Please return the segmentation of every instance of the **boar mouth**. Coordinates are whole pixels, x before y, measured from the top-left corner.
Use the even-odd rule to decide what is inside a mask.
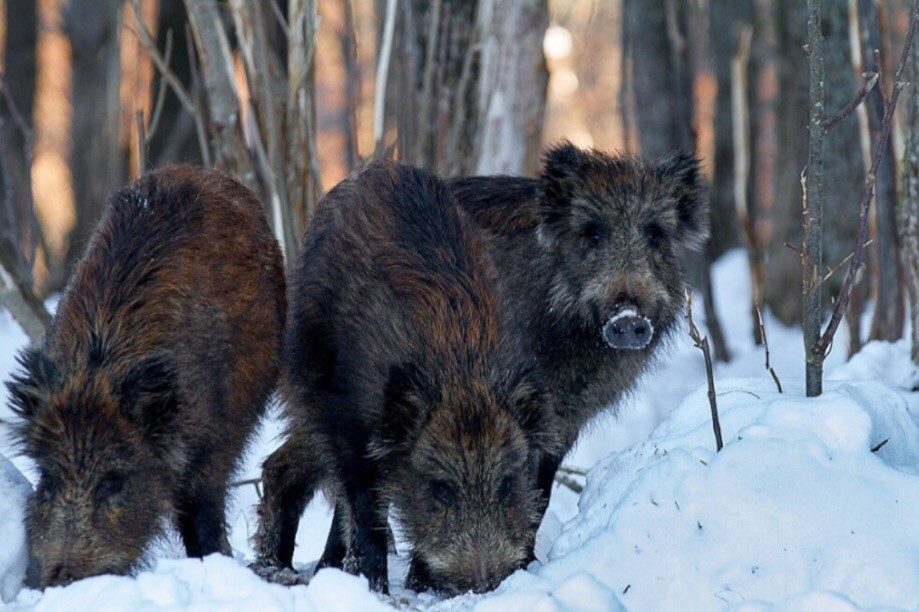
[[[639,350],[648,346],[653,336],[654,327],[650,320],[633,307],[624,307],[612,314],[602,328],[601,334],[607,345],[614,349]]]

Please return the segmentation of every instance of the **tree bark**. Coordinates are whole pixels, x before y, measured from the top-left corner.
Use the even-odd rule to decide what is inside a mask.
[[[64,11],[65,28],[72,47],[72,109],[70,162],[76,210],[76,224],[70,235],[67,259],[68,267],[80,258],[109,193],[123,182],[125,153],[119,142],[120,116],[120,51],[119,38],[121,3],[117,0],[70,0]]]
[[[478,90],[478,106],[481,132],[475,170],[476,174],[532,174],[537,166],[546,100],[548,74],[542,48],[544,34],[548,26],[548,3],[544,0],[480,0],[477,27],[482,48],[481,73]]]
[[[803,325],[806,367],[806,393],[808,397],[819,396],[822,392],[823,363],[825,358],[817,349],[821,333],[822,307],[820,280],[822,276],[823,213],[824,195],[825,95],[823,34],[821,23],[821,0],[807,0],[807,51],[809,63],[810,97],[808,132],[808,157],[805,171],[803,245],[802,255],[803,265]]]
[[[854,112],[827,132],[824,151],[824,185],[825,193],[823,249],[824,269],[837,266],[853,251],[856,225],[853,221],[853,195],[861,192],[865,176],[865,169],[859,133],[858,115]],[[856,76],[856,71],[852,64],[851,44],[849,34],[849,0],[823,0],[823,19],[825,71],[826,114],[833,115],[848,104],[864,80]],[[823,299],[837,295],[841,284],[842,274],[837,274],[823,283],[821,288]]]
[[[765,255],[764,301],[777,318],[787,325],[800,323],[802,308],[802,294],[792,289],[801,286],[802,270],[799,254],[802,242],[801,207],[801,172],[808,160],[807,140],[803,129],[808,123],[809,94],[808,73],[804,68],[807,59],[803,51],[806,35],[807,13],[805,3],[798,0],[775,0],[773,15],[775,22],[775,66],[777,79],[776,114],[776,149],[772,203],[767,216],[770,228]],[[793,246],[798,252],[785,247],[786,243]]]
[[[914,84],[908,93],[906,128],[907,136],[903,160],[902,193],[898,211],[898,227],[906,278],[906,285],[909,296],[911,329],[911,356],[914,363],[919,365],[919,92]],[[919,82],[919,44],[913,44],[910,53],[908,80],[915,84]]]
[[[13,112],[4,96],[0,96],[0,112],[4,125],[0,133],[4,171],[0,173],[0,197],[4,203],[0,207],[0,254],[11,266],[10,272],[30,286],[32,285],[32,260],[39,236],[32,208],[30,173],[31,146],[20,128],[12,118]],[[38,15],[35,0],[20,0],[5,3],[5,22],[16,26],[6,28],[3,79],[8,94],[27,130],[32,130],[36,80],[36,49],[38,33]]]
[[[156,131],[150,134],[148,156],[154,167],[177,161],[200,164],[202,159],[193,118],[183,106],[171,88],[167,87]],[[170,32],[172,40],[171,69],[187,90],[192,90],[191,55],[194,51],[187,43],[188,39],[185,35],[188,17],[182,0],[161,0],[160,5],[156,42],[158,49],[164,49]],[[154,91],[159,91],[162,75],[157,72],[153,86]]]
[[[868,339],[893,341],[901,337],[903,329],[903,302],[899,281],[902,275],[898,253],[896,221],[897,184],[892,139],[884,144],[886,150],[876,178],[876,196],[875,217],[876,235],[872,249],[875,256],[870,269],[872,278],[871,289],[875,308]],[[862,43],[862,54],[866,69],[884,75],[883,65],[878,67],[873,50],[882,48],[882,39],[878,19],[877,8],[872,0],[859,0],[859,15]],[[867,98],[868,121],[872,144],[879,138],[884,110],[884,84],[883,79]]]
[[[712,212],[712,249],[717,257],[730,248],[738,246],[738,219],[734,194],[735,186],[734,114],[732,113],[731,62],[737,52],[740,42],[739,35],[743,25],[752,26],[754,18],[753,0],[712,0],[709,6],[710,24],[710,42],[717,88],[716,107],[714,117],[714,129],[715,147],[713,163],[710,205]],[[752,98],[748,80],[745,93],[748,98]]]

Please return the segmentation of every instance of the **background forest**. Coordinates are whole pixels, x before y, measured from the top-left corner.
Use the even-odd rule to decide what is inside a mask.
[[[542,146],[565,137],[578,145],[659,156],[675,148],[696,149],[712,186],[712,238],[703,258],[693,265],[693,279],[702,288],[715,359],[729,359],[711,293],[710,264],[733,246],[746,247],[755,297],[786,325],[801,321],[802,173],[808,159],[809,86],[806,3],[799,0],[288,0],[8,0],[0,3],[3,92],[0,108],[0,180],[2,184],[0,251],[6,282],[27,290],[2,297],[24,319],[45,317],[29,292],[40,298],[60,289],[86,241],[107,194],[144,170],[180,160],[225,167],[260,194],[287,255],[294,252],[313,206],[323,192],[368,158],[387,156],[433,168],[445,175],[477,173],[534,173]],[[909,22],[905,0],[832,0],[822,2],[827,114],[844,108],[871,74],[881,75],[863,103],[826,134],[822,293],[836,295],[855,243],[860,193],[881,132],[885,101]],[[906,104],[900,104],[876,177],[876,204],[871,210],[867,273],[859,274],[848,312],[849,351],[854,353],[864,339],[899,339],[904,329],[908,277],[897,228],[904,195],[899,187],[906,135]],[[860,323],[867,304],[873,306],[865,330]],[[752,312],[749,332],[760,339]]]

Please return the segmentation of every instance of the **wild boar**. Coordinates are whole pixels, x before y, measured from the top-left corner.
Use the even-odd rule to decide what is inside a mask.
[[[545,452],[555,452],[558,438],[547,401],[516,333],[511,333],[490,261],[443,182],[424,170],[390,163],[375,163],[333,188],[316,209],[291,279],[291,309],[282,357],[282,390],[289,426],[285,443],[263,463],[264,496],[259,507],[256,568],[266,576],[279,567],[290,567],[299,517],[318,486],[325,486],[337,504],[332,532],[320,566],[338,566],[366,576],[375,590],[387,591],[387,510],[392,507],[413,547],[408,585],[414,589],[434,588],[447,593],[488,590],[529,558],[539,511],[535,472]]]
[[[20,356],[21,371],[8,382],[13,410],[19,418],[12,426],[24,452],[36,462],[41,476],[27,511],[27,530],[39,586],[60,585],[95,574],[130,572],[165,520],[174,516],[189,556],[229,551],[224,517],[228,480],[275,386],[286,310],[282,256],[257,199],[227,174],[186,166],[171,166],[150,173],[113,194],[60,303],[41,347],[27,350]]]

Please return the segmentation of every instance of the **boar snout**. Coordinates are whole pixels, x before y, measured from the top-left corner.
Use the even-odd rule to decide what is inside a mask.
[[[637,350],[647,346],[651,341],[653,334],[653,325],[647,317],[643,316],[634,308],[626,307],[610,317],[602,329],[602,337],[611,348]]]

